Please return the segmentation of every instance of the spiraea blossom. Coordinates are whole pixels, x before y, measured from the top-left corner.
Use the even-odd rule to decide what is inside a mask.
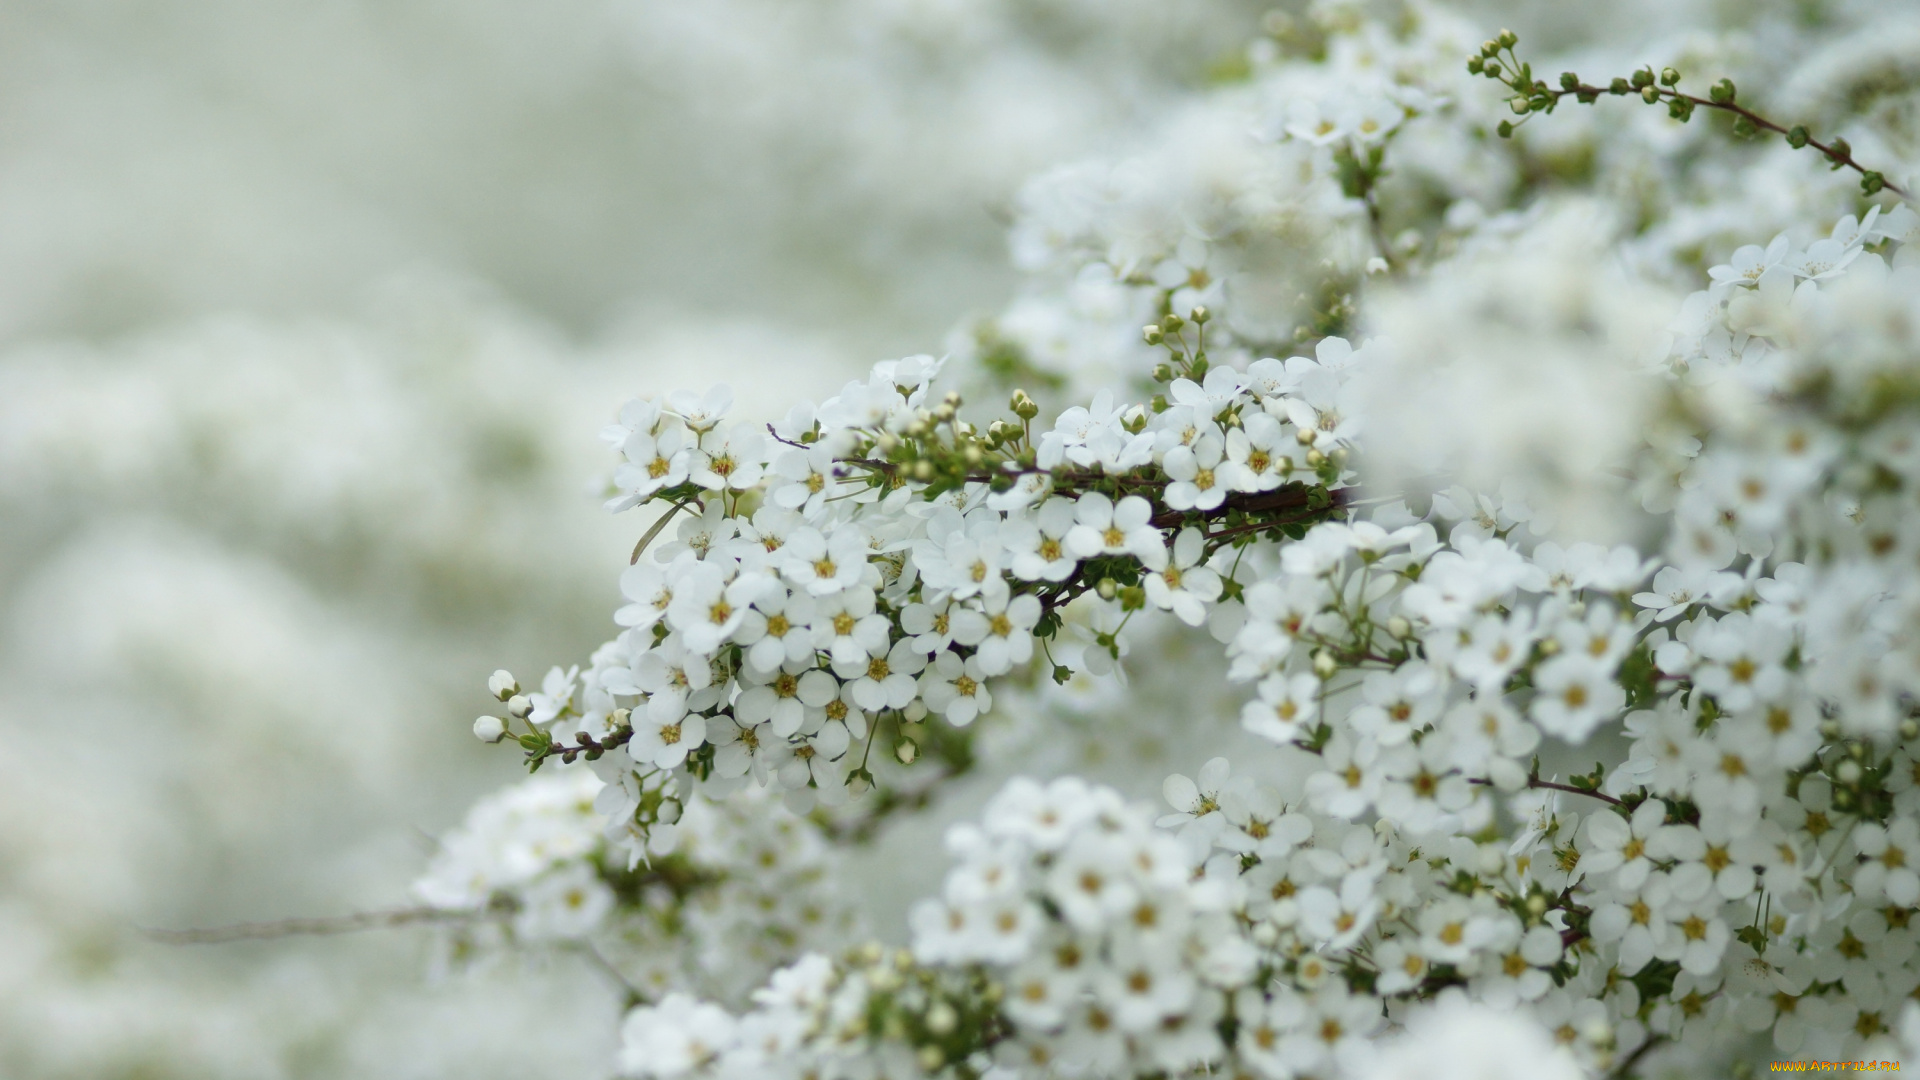
[[[634,963],[663,970],[636,984],[618,1066],[633,1077],[1355,1077],[1414,1075],[1425,1039],[1457,1046],[1452,1076],[1518,1075],[1471,1031],[1559,1077],[1710,1068],[1754,1054],[1845,1060],[1892,1056],[1920,990],[1914,919],[1920,881],[1920,219],[1875,171],[1854,214],[1718,251],[1682,300],[1622,253],[1624,221],[1591,199],[1550,199],[1490,217],[1436,170],[1441,221],[1392,206],[1387,164],[1403,143],[1417,172],[1482,119],[1471,79],[1441,65],[1457,25],[1417,4],[1397,30],[1327,15],[1310,59],[1256,50],[1246,87],[1219,94],[1153,167],[1076,166],[1029,188],[1014,245],[1035,289],[954,355],[899,358],[777,419],[736,415],[725,387],[650,392],[618,411],[607,509],[645,512],[611,641],[528,694],[504,673],[490,687],[505,709],[474,727],[564,778],[483,806],[420,887],[431,904],[491,914],[520,940],[581,940],[631,919]],[[841,949],[823,843],[860,843],[988,762],[1009,776],[981,813],[945,831],[953,868],[884,946]],[[1159,737],[1159,812],[1040,753],[1053,723],[1117,745],[1145,731]],[[1504,32],[1467,65],[1513,89],[1516,116],[1602,95],[1570,72],[1558,91],[1502,76],[1516,43]],[[1666,103],[1674,120],[1735,101],[1730,82],[1692,105],[1651,69],[1604,92]],[[732,963],[764,984],[712,979],[707,959],[757,938],[772,945]],[[1194,713],[1220,706],[1241,743],[1216,757]],[[1325,256],[1289,278],[1260,254],[1282,240]]]

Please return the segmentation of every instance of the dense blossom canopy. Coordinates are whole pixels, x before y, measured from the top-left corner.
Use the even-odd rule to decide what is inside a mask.
[[[1519,167],[1492,119],[1552,111],[1557,92],[1516,83],[1510,34],[1483,45],[1446,12],[1414,4],[1392,25],[1327,5],[1317,23],[1251,50],[1246,75],[1203,100],[1146,156],[1051,171],[1027,186],[1012,242],[1029,291],[936,357],[907,356],[775,420],[737,415],[725,387],[650,391],[619,410],[606,509],[655,514],[620,581],[619,635],[535,689],[499,672],[477,736],[523,747],[537,775],[477,808],[416,889],[425,904],[499,916],[480,926],[523,941],[613,940],[634,991],[619,1066],[634,1077],[1182,1076],[1593,1075],[1765,1053],[1832,1060],[1893,1057],[1920,1022],[1920,750],[1920,215],[1896,196],[1907,177],[1863,169],[1865,196],[1799,193],[1787,231],[1715,245],[1634,228],[1609,199],[1545,191],[1520,210],[1490,213],[1478,201],[1489,175]],[[995,755],[1011,761],[1071,727],[1093,741],[1189,729],[1229,698],[1254,752],[1167,762],[1161,811],[1074,776],[1019,776],[946,837],[954,868],[911,912],[907,949],[860,946],[835,855]],[[1691,116],[1678,73],[1646,69],[1609,90]],[[1567,104],[1624,109],[1570,73]],[[1456,1057],[1436,1063],[1399,1040],[1449,1040]],[[1741,218],[1740,190],[1714,190],[1714,212]],[[1846,166],[1850,147],[1790,136]],[[1731,82],[1698,107],[1731,107]]]

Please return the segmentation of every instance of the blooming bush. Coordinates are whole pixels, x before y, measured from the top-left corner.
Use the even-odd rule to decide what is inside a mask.
[[[1027,187],[1012,243],[1030,287],[1005,313],[960,332],[946,355],[902,358],[780,418],[736,417],[726,388],[657,391],[628,403],[602,435],[616,454],[606,508],[654,512],[620,581],[619,635],[533,690],[500,671],[476,736],[519,746],[538,776],[480,808],[417,889],[428,905],[492,915],[496,935],[612,943],[631,988],[619,1066],[632,1076],[1178,1076],[1627,1075],[1770,1054],[1845,1060],[1896,1057],[1901,1030],[1918,1028],[1920,875],[1920,216],[1901,200],[1912,179],[1845,143],[1752,113],[1727,79],[1697,99],[1672,67],[1603,82],[1537,80],[1508,33],[1480,45],[1446,12],[1412,4],[1391,24],[1330,4],[1309,25],[1276,24],[1233,79],[1180,115],[1140,158],[1064,167]],[[1540,165],[1527,133],[1617,96],[1665,106],[1665,125],[1731,115],[1735,136],[1776,131],[1859,181],[1802,195],[1779,236],[1638,232],[1617,197],[1534,181],[1517,209],[1489,212],[1490,191]],[[1015,778],[946,839],[955,868],[911,913],[908,948],[850,947],[831,852],[925,808],[985,762],[1065,772],[1041,747],[1142,729],[1168,739],[1162,813],[1074,776]],[[1244,749],[1211,758],[1202,713],[1236,710]],[[1596,134],[1593,154],[1645,152],[1632,125]],[[1710,206],[1744,223],[1740,189],[1713,189]],[[1426,1038],[1455,1048],[1439,1063],[1413,1049]],[[1698,191],[1684,175],[1667,185],[1677,207]]]

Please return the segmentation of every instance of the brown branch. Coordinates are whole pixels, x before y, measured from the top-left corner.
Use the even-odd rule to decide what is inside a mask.
[[[221,944],[242,941],[275,939],[294,936],[324,936],[403,926],[421,923],[462,922],[489,917],[489,913],[481,910],[455,910],[427,907],[357,913],[338,917],[288,919],[266,922],[247,922],[221,927],[189,930],[141,929],[145,936],[162,943],[180,945]]]
[[[1584,795],[1595,798],[1615,806],[1624,806],[1621,800],[1593,789],[1589,789],[1542,780],[1530,776],[1527,786],[1531,788],[1554,790]],[[1492,785],[1492,780],[1488,778],[1469,778],[1469,783],[1477,785]]]

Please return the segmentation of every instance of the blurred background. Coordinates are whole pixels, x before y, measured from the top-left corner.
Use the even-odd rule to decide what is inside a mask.
[[[1256,0],[547,0],[169,0],[0,0],[0,843],[0,1077],[597,1077],[612,1058],[616,1001],[590,970],[562,957],[437,978],[430,934],[406,930],[197,948],[156,944],[140,931],[398,907],[434,842],[475,797],[517,777],[516,755],[478,745],[467,731],[495,666],[531,681],[610,636],[617,577],[639,527],[601,513],[593,491],[609,463],[595,433],[629,396],[726,379],[747,416],[772,417],[891,356],[939,350],[949,330],[1013,295],[1004,237],[1021,181],[1051,165],[1124,149],[1233,64],[1271,6]],[[1548,47],[1715,19],[1722,5],[1618,4],[1596,12],[1481,4],[1489,30],[1510,22]]]
[[[1226,0],[1176,5],[1098,0],[701,0],[385,0],[315,5],[274,0],[0,2],[0,821],[0,1077],[600,1077],[611,1060],[617,1003],[592,971],[562,958],[436,978],[431,933],[415,930],[191,948],[147,941],[140,931],[398,907],[440,833],[477,797],[521,775],[513,756],[467,733],[497,665],[533,680],[610,636],[617,577],[639,526],[601,513],[593,487],[609,464],[595,433],[635,393],[731,381],[747,415],[777,416],[796,397],[822,398],[879,358],[937,349],[950,327],[1010,294],[1004,235],[1019,182],[1048,165],[1103,151],[1204,83],[1208,65],[1255,34],[1264,5]]]

